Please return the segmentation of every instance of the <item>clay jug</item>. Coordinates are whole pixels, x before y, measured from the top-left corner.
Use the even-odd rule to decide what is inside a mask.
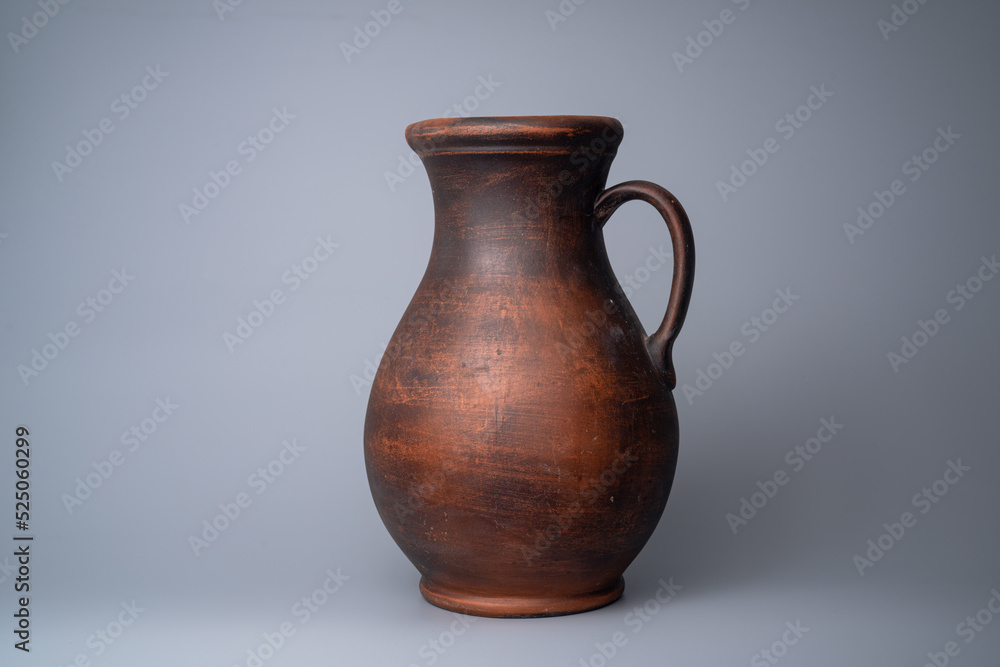
[[[694,257],[692,233],[684,210],[667,190],[646,181],[630,181],[605,189],[607,174],[624,132],[617,119],[589,116],[430,119],[407,127],[406,140],[423,161],[431,183],[435,213],[434,237],[428,267],[383,356],[372,385],[364,429],[365,461],[374,503],[391,536],[421,574],[420,589],[427,601],[446,609],[483,616],[522,617],[574,613],[606,605],[623,594],[623,572],[643,548],[663,512],[675,471],[678,443],[671,347],[685,317],[693,281]],[[672,285],[663,322],[648,337],[611,269],[601,230],[617,207],[633,198],[651,203],[667,222],[673,249]]]

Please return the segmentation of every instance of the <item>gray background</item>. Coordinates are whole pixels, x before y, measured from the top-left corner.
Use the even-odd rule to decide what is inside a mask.
[[[0,164],[0,472],[0,665],[248,665],[264,638],[288,621],[296,630],[263,665],[470,665],[771,665],[759,652],[781,642],[788,621],[810,628],[777,662],[789,665],[923,665],[953,640],[959,651],[949,665],[1000,665],[1000,617],[969,636],[959,624],[980,612],[1000,585],[997,376],[1000,279],[989,282],[959,310],[947,297],[999,251],[996,3],[929,0],[885,39],[878,22],[891,20],[892,2],[562,2],[566,20],[550,24],[558,0],[495,3],[410,1],[349,63],[339,47],[389,2],[245,1],[221,15],[210,0],[144,2],[73,0],[15,49],[8,35],[41,10],[36,2],[6,0],[2,8]],[[422,166],[390,188],[385,177],[411,154],[402,136],[407,123],[441,115],[458,103],[475,115],[588,114],[614,116],[628,126],[609,182],[643,178],[673,190],[691,216],[699,255],[693,301],[675,351],[679,385],[690,384],[735,340],[747,349],[700,397],[676,392],[682,441],[675,487],[656,534],[628,572],[622,601],[588,614],[540,620],[475,620],[461,636],[450,635],[455,617],[418,597],[416,571],[391,541],[371,503],[361,452],[367,386],[354,385],[376,363],[426,266],[434,226],[430,190]],[[647,328],[657,325],[666,301],[670,271],[642,272],[652,248],[669,247],[663,223],[649,206],[630,204],[606,228],[610,256],[620,278],[645,279],[631,299]],[[31,654],[13,650],[14,429],[27,424],[32,444]],[[276,288],[288,299],[232,353],[222,337]],[[726,517],[779,470],[791,479],[735,535]],[[717,185],[771,136],[781,148],[724,202]],[[178,209],[232,159],[241,172],[188,224]],[[911,361],[894,370],[887,357],[940,308],[950,317]],[[908,510],[916,521],[862,577],[853,560]],[[844,228],[897,178],[907,190],[851,244]],[[242,492],[253,502],[197,556],[189,540]],[[106,117],[115,128],[61,181],[52,165]],[[18,369],[72,320],[81,329],[42,371],[24,381]],[[787,287],[799,298],[756,342],[740,330]],[[844,427],[799,471],[784,458],[831,417]],[[312,252],[318,236],[340,245],[295,292],[281,276]],[[350,578],[304,624],[292,607],[338,569]],[[305,449],[259,495],[248,479],[293,439]],[[117,449],[124,460],[72,513],[64,498]],[[77,309],[123,269],[135,278],[89,323]],[[924,515],[912,500],[957,461],[970,468]],[[913,183],[903,164],[932,145],[939,128],[960,137]],[[833,95],[788,139],[774,124],[806,102],[814,85]],[[237,147],[269,123],[276,108],[295,116],[251,162]],[[680,71],[674,58],[727,8],[736,18]],[[133,452],[120,439],[168,399],[179,407]],[[661,577],[683,588],[635,632],[628,613],[654,597]],[[123,120],[111,104],[143,81],[148,66],[167,74]],[[110,645],[94,638],[99,629],[116,634],[120,605],[134,603],[143,611]],[[628,640],[608,661],[597,648],[620,630]],[[480,76],[496,83],[475,99]]]

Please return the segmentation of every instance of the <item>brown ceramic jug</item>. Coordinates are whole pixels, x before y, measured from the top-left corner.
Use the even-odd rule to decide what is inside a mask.
[[[432,188],[435,211],[434,239],[428,267],[382,358],[371,388],[364,433],[367,473],[375,505],[392,537],[421,573],[420,591],[431,604],[459,612],[496,617],[544,616],[580,612],[608,604],[623,594],[623,573],[650,537],[665,507],[675,471],[679,443],[671,348],[686,313],[693,280],[694,253],[691,229],[684,210],[667,190],[646,181],[630,181],[605,189],[607,174],[624,132],[617,119],[588,116],[429,119],[407,127],[406,139],[425,164]],[[657,330],[648,337],[615,277],[606,252],[602,228],[617,207],[634,198],[653,204],[668,224],[674,256],[672,284],[665,317]]]

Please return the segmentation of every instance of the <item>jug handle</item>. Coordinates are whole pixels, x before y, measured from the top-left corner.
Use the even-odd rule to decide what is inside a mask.
[[[595,200],[594,212],[598,227],[602,228],[617,208],[628,201],[637,199],[651,204],[660,213],[667,225],[671,239],[674,261],[671,288],[665,315],[657,330],[646,339],[646,345],[653,361],[661,373],[669,389],[675,389],[676,379],[672,358],[672,346],[686,316],[693,284],[695,259],[693,236],[689,220],[682,206],[672,194],[664,188],[648,181],[633,180],[620,183],[604,190]]]

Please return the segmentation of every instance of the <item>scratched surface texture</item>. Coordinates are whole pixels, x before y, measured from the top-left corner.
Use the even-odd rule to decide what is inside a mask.
[[[146,0],[8,0],[0,10],[0,666],[45,666],[558,665],[592,667],[651,665],[995,665],[1000,651],[1000,383],[1000,265],[997,5],[980,0],[746,0],[682,1],[522,0],[500,3],[417,0]],[[421,575],[386,530],[369,487],[362,434],[373,376],[427,269],[434,237],[434,200],[427,171],[403,135],[408,124],[431,118],[557,114],[615,117],[624,131],[606,183],[652,180],[676,195],[690,217],[698,258],[690,308],[673,350],[678,438],[674,484],[656,529],[626,572],[622,599],[592,612],[548,618],[497,619],[457,614],[426,603],[417,587]],[[659,326],[667,306],[674,256],[666,226],[654,207],[629,202],[602,229],[616,285],[648,334]],[[611,341],[617,315],[601,310],[577,331],[539,312],[538,356],[581,366],[594,341]],[[472,474],[452,457],[412,462],[424,477],[405,509],[424,510],[442,488],[461,488]],[[529,536],[530,554],[584,558],[560,542],[573,528],[555,523]],[[588,492],[619,501],[627,477],[614,473]],[[544,511],[510,482],[508,504]],[[528,457],[510,439],[508,479]],[[512,291],[510,310],[530,307]]]

